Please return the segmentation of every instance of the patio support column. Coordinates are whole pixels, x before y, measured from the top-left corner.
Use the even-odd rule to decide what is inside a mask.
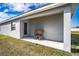
[[[63,23],[64,21],[63,26],[64,30],[63,28],[64,34],[63,35],[64,41],[63,39],[64,43],[64,51],[71,52],[71,10],[70,6],[69,6],[65,8],[64,11],[64,19]]]

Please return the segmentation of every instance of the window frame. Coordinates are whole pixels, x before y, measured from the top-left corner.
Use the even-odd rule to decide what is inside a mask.
[[[16,23],[12,21],[11,24],[11,31],[16,30]]]

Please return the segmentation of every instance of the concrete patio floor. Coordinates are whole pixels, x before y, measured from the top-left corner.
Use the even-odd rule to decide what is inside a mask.
[[[34,43],[35,43],[46,46],[53,48],[59,49],[61,50],[65,49],[63,47],[63,43],[59,42],[52,41],[46,40],[41,40],[30,38],[23,38],[20,40],[28,41]]]

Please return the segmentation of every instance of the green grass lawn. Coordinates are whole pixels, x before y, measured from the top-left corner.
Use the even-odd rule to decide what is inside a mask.
[[[72,45],[72,53],[65,52],[57,49],[47,47],[42,45],[36,44],[29,42],[18,39],[13,38],[8,36],[2,35],[0,35],[0,56],[47,56],[45,55],[50,56],[65,56],[74,55],[78,55],[79,57],[79,32],[72,32],[72,43],[71,41]]]
[[[73,31],[70,33],[78,35],[77,34],[79,35],[79,32],[77,31]]]
[[[72,34],[72,54],[74,55],[78,55],[79,57],[79,32],[75,31],[73,31]]]
[[[50,56],[64,56],[62,55],[66,56],[64,55],[68,56],[66,55],[73,55],[71,53],[65,52],[57,49],[51,48],[44,46],[36,44],[29,42],[18,39],[17,39],[10,37],[2,35],[0,35],[0,56],[47,56],[45,55]]]

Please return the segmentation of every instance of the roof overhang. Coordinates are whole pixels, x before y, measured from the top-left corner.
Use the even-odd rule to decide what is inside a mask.
[[[73,17],[74,12],[76,8],[77,3],[72,3],[71,6],[71,14]]]
[[[39,13],[44,11],[58,7],[69,4],[70,3],[54,3],[56,4],[51,4],[40,8],[29,12],[23,14],[15,17],[13,17],[0,23],[0,24],[10,21],[20,18],[28,16]],[[75,9],[76,5],[77,4],[71,4],[72,8],[71,14],[72,12],[72,15]]]
[[[57,3],[55,4],[51,4],[47,6],[34,10],[26,13],[18,16],[12,19],[15,19],[21,17],[27,16],[38,13],[44,11],[48,10],[49,9],[54,8],[68,4],[69,3]]]

